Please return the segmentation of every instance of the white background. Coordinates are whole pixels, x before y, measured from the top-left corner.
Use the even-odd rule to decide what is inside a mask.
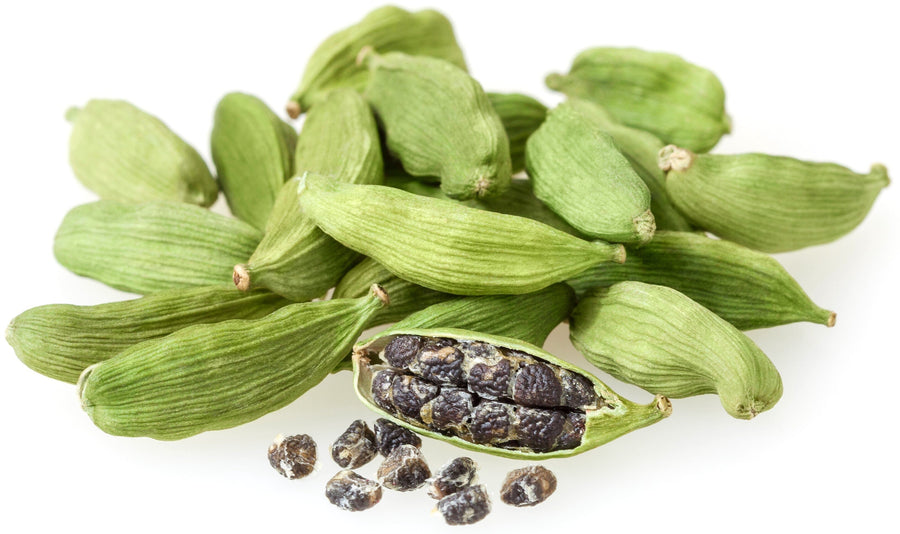
[[[900,296],[900,201],[896,184],[885,190],[862,225],[837,243],[777,256],[818,304],[838,311],[836,328],[800,324],[749,333],[781,370],[786,392],[777,407],[750,422],[730,419],[713,396],[674,401],[674,416],[581,456],[546,463],[558,475],[559,489],[547,502],[533,509],[513,509],[499,502],[498,491],[504,473],[525,463],[475,454],[495,502],[494,513],[469,531],[687,532],[896,531],[897,453],[898,300]],[[0,322],[28,308],[47,303],[91,304],[126,298],[125,294],[67,272],[52,258],[52,237],[67,209],[96,198],[76,181],[68,167],[66,108],[94,97],[125,98],[160,117],[207,157],[213,109],[223,93],[236,90],[257,94],[280,113],[314,47],[329,34],[362,18],[375,4],[363,2],[69,2],[4,2],[0,8],[0,204],[3,297],[0,301]],[[848,2],[832,8],[824,2],[622,2],[468,3],[433,0],[402,5],[438,7],[451,17],[473,74],[489,90],[527,92],[550,104],[560,101],[542,83],[545,73],[566,70],[577,51],[596,45],[633,46],[673,52],[716,72],[724,84],[735,131],[715,149],[721,153],[759,151],[841,163],[861,172],[877,161],[900,173],[896,15],[887,3]],[[112,437],[95,428],[79,408],[73,386],[45,378],[24,367],[5,343],[0,349],[0,510],[0,531],[201,532],[414,532],[443,525],[426,494],[386,492],[382,504],[360,515],[340,511],[323,499],[323,485],[337,469],[327,454],[328,444],[355,418],[375,419],[351,394],[348,374],[336,375],[287,408],[241,427],[172,442]],[[279,432],[311,434],[321,446],[318,471],[302,481],[283,480],[266,464],[265,449]],[[434,468],[463,451],[429,440],[423,449]],[[560,327],[547,343],[550,351],[583,364]],[[633,400],[649,402],[650,394],[608,379],[613,388]],[[375,461],[360,472],[373,476]]]

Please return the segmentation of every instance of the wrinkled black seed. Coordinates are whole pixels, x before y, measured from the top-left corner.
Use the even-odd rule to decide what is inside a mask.
[[[366,464],[377,454],[377,447],[374,433],[363,420],[356,420],[336,439],[331,448],[331,456],[340,467],[353,469]]]
[[[426,349],[420,352],[415,363],[417,373],[425,379],[435,383],[456,385],[465,383],[465,379],[462,367],[464,356],[456,347],[448,346],[435,349]]]
[[[518,507],[527,506],[533,506],[546,500],[555,490],[557,486],[557,479],[551,471],[541,466],[531,466],[511,471],[506,477],[501,490],[501,499],[504,503]]]
[[[388,364],[394,367],[405,368],[409,366],[422,347],[424,339],[419,336],[407,335],[403,335],[395,338],[388,343],[384,350],[384,358]]]
[[[375,404],[387,411],[391,412],[395,411],[392,399],[392,385],[393,381],[399,374],[392,370],[380,370],[375,373],[372,380],[372,396]]]
[[[507,397],[509,394],[509,385],[511,373],[511,365],[508,360],[502,359],[492,366],[484,363],[478,363],[472,366],[469,373],[468,384],[469,390],[480,396],[490,399],[496,399],[500,397]]]
[[[509,436],[510,422],[509,410],[507,405],[499,402],[486,401],[481,403],[475,407],[470,425],[470,432],[475,443],[483,444],[505,439]]]
[[[467,356],[470,358],[482,360],[488,360],[495,359],[501,355],[496,347],[488,343],[476,342],[461,343],[459,349]]]
[[[441,430],[449,428],[459,427],[468,420],[473,408],[474,403],[472,394],[464,390],[455,388],[443,388],[440,393],[431,403],[431,426],[436,429]]]
[[[570,372],[566,370],[562,370],[560,376],[563,395],[564,406],[572,408],[578,408],[596,405],[598,397],[590,380],[583,376]]]
[[[555,407],[560,405],[562,390],[560,383],[552,368],[545,364],[535,363],[521,366],[516,375],[513,391],[515,403],[525,406],[542,407]]]
[[[557,439],[562,433],[565,421],[565,417],[562,412],[535,408],[519,407],[517,413],[518,417],[517,436],[520,442],[524,446],[540,452],[548,451],[552,449]]]
[[[475,523],[485,518],[491,512],[491,503],[484,485],[471,486],[442,498],[438,503],[437,507],[448,525],[466,525]]]
[[[443,466],[434,478],[429,486],[427,491],[428,495],[435,499],[440,499],[471,485],[475,481],[477,470],[477,464],[470,457],[458,457]]]
[[[268,459],[271,466],[282,475],[290,479],[297,479],[309,475],[313,470],[317,457],[315,441],[308,435],[302,434],[285,437],[279,435],[268,449]]]
[[[398,491],[410,491],[422,487],[427,481],[431,473],[424,456],[418,448],[412,445],[404,444],[394,449],[377,470],[377,477],[380,483],[386,488]]]
[[[331,503],[344,510],[351,511],[362,511],[370,508],[379,502],[382,496],[382,489],[378,483],[363,477],[349,470],[342,470],[326,483],[326,496]]]
[[[557,439],[555,449],[570,449],[578,447],[581,443],[585,431],[586,417],[583,413],[572,412],[566,414],[565,419],[566,419],[562,433]]]
[[[400,375],[395,377],[392,383],[392,398],[393,404],[398,412],[408,417],[419,420],[421,407],[427,402],[436,397],[439,392],[439,387],[429,382],[414,376],[404,375]]]
[[[404,444],[408,444],[417,447],[421,447],[422,443],[420,437],[411,431],[384,418],[379,418],[374,425],[374,430],[376,438],[376,445],[380,454],[386,457],[396,448]]]

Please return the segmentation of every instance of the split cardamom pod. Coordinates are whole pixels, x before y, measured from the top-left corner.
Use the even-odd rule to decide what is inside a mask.
[[[500,119],[507,134],[509,142],[512,173],[518,173],[525,169],[525,148],[528,137],[538,129],[545,119],[548,111],[546,106],[532,97],[517,93],[489,93],[487,95],[493,107]]]
[[[444,60],[395,52],[380,55],[370,48],[360,52],[360,60],[367,65],[371,73],[365,94],[384,128],[387,145],[391,154],[400,160],[406,172],[414,176],[439,176],[442,190],[449,196],[461,200],[499,195],[508,190],[512,173],[509,142],[501,120],[480,84],[460,68]]]
[[[546,85],[571,97],[586,99],[601,105],[624,124],[650,132],[664,142],[686,147],[697,152],[708,152],[731,127],[730,120],[725,111],[725,94],[721,83],[713,73],[672,54],[646,51],[634,48],[601,48],[587,49],[576,56],[568,75],[551,74],[546,77]]]
[[[140,342],[166,336],[190,325],[216,323],[230,319],[254,319],[262,317],[287,304],[283,298],[265,291],[243,293],[228,285],[162,291],[151,295],[135,299],[89,306],[61,304],[45,305],[27,310],[13,319],[6,330],[6,339],[23,363],[37,372],[49,377],[74,384],[85,368],[95,363],[106,360]]]
[[[338,282],[343,274],[358,260],[358,254],[346,248],[321,231],[299,207],[296,179],[283,185],[267,223],[265,235],[247,262],[234,267],[233,280],[240,289],[263,287],[293,300],[302,301],[321,296]],[[377,127],[370,108],[359,94],[342,88],[329,93],[307,116],[297,143],[294,168],[300,173],[308,171],[317,172],[336,181],[365,184],[380,184],[383,180],[383,164]]]
[[[372,314],[387,302],[387,295],[376,284],[368,297],[290,304],[260,319],[226,321],[215,324],[191,326],[168,336],[135,345],[112,358],[87,368],[78,379],[78,389],[83,408],[98,427],[113,435],[150,437],[162,440],[182,439],[205,431],[229,428],[248,422],[287,405],[324,379],[348,352]]]
[[[546,120],[528,139],[526,153],[527,172],[533,183],[534,195],[579,231],[589,236],[616,242],[643,243],[651,239],[656,227],[653,214],[650,210],[651,196],[647,187],[618,148],[613,138],[598,127],[569,100],[550,111]]]
[[[620,282],[609,287],[597,289],[582,298],[570,318],[570,337],[576,348],[595,366],[624,382],[633,384],[650,392],[676,398],[717,393],[725,410],[735,418],[750,419],[773,406],[782,396],[782,382],[778,372],[770,360],[751,340],[729,323],[674,289],[637,282]]]
[[[220,215],[190,204],[174,202],[150,202],[142,204],[129,204],[108,200],[103,200],[75,207],[65,217],[55,237],[54,254],[59,263],[76,274],[93,278],[110,286],[128,292],[143,294],[169,289],[222,284],[228,277],[234,264],[250,254],[262,238],[262,234],[250,225],[239,220]]]
[[[657,230],[667,230],[690,231],[692,227],[685,217],[676,209],[669,198],[665,184],[665,173],[658,167],[658,153],[666,144],[649,132],[624,125],[617,120],[604,108],[585,100],[570,99],[568,104],[577,109],[595,125],[612,137],[617,147],[628,160],[635,171],[650,191],[651,197],[651,207]]]
[[[641,247],[630,251],[625,263],[617,266],[599,265],[591,268],[569,280],[569,284],[581,295],[596,287],[602,287],[629,280],[671,287],[694,300],[741,330],[769,327],[801,321],[806,321],[830,326],[834,326],[835,314],[816,305],[778,261],[770,256],[724,240],[713,239],[699,233],[679,232],[657,232],[652,241]]]
[[[569,278],[593,265],[606,261],[624,261],[624,247],[599,241],[585,241],[530,219],[474,209],[452,202],[419,196],[386,186],[342,184],[308,173],[301,180],[299,199],[302,210],[324,231],[347,247],[374,259],[400,278],[437,291],[462,295],[515,294],[530,293]]]
[[[465,449],[511,458],[534,459],[571,456],[596,447],[631,431],[661,420],[671,414],[671,405],[665,397],[659,395],[650,405],[638,405],[620,397],[594,376],[530,344],[509,338],[462,330],[442,329],[408,329],[384,333],[353,348],[354,384],[357,394],[364,404],[381,415],[419,434],[445,441]],[[381,363],[372,363],[376,356]]]
[[[881,190],[889,184],[887,170],[883,165],[873,164],[869,174],[859,174],[837,164],[800,161],[793,158],[754,153],[730,155],[695,154],[687,150],[668,145],[659,153],[659,167],[666,172],[667,188],[671,199],[681,212],[696,225],[720,237],[760,251],[773,253],[789,251],[832,241],[850,232],[865,218]]]
[[[230,93],[221,99],[216,109],[214,124],[211,136],[211,150],[217,173],[218,180],[232,213],[260,230],[264,229],[278,193],[285,181],[293,175],[293,160],[297,137],[296,132],[276,115],[257,97],[240,93]]]
[[[80,182],[102,198],[127,202],[144,202],[154,200],[165,200],[191,203],[206,207],[214,203],[218,195],[218,187],[202,157],[189,145],[166,126],[162,121],[127,102],[116,100],[91,100],[82,108],[71,108],[65,116],[73,126],[69,142],[69,160],[74,173]]]
[[[383,52],[395,51],[441,58],[465,70],[466,64],[450,23],[445,16],[434,10],[411,12],[392,6],[383,6],[371,12],[359,22],[332,35],[319,45],[308,61],[300,85],[287,104],[287,113],[293,118],[322,101],[328,92],[345,87],[360,91],[364,89],[368,79],[368,70],[356,63],[358,51],[367,45]]]

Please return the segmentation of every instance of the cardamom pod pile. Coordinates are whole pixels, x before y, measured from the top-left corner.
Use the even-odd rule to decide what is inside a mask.
[[[782,395],[782,378],[768,357],[742,331],[803,321],[834,327],[836,313],[815,303],[770,254],[833,242],[860,225],[889,179],[883,164],[861,174],[835,163],[807,162],[780,155],[709,153],[732,128],[722,84],[712,72],[672,54],[628,48],[592,48],[577,54],[566,74],[548,74],[545,84],[565,97],[552,109],[529,95],[490,93],[470,74],[448,18],[435,11],[382,7],[327,38],[311,55],[285,110],[291,120],[303,116],[301,130],[252,94],[228,93],[216,104],[210,139],[214,170],[161,120],[125,101],[95,100],[65,113],[72,126],[68,154],[75,177],[100,198],[67,213],[55,237],[54,254],[63,267],[141,298],[93,306],[49,305],[27,310],[12,320],[5,337],[25,365],[46,376],[77,385],[82,407],[97,427],[110,434],[172,440],[246,423],[292,402],[332,373],[344,371],[346,387],[382,417],[421,435],[499,456],[532,460],[575,455],[669,416],[672,399],[715,393],[727,415],[748,420],[773,407]],[[648,405],[625,400],[591,373],[540,349],[552,329],[567,321],[572,343],[595,368],[656,395]],[[220,189],[233,217],[210,212]],[[367,328],[393,324],[370,339],[359,339]]]

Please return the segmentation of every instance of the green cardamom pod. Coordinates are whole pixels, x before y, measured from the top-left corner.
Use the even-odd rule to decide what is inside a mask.
[[[723,319],[674,289],[637,282],[621,282],[606,288],[596,289],[580,300],[570,319],[570,336],[573,343],[589,362],[620,380],[640,387],[650,392],[676,398],[717,393],[725,410],[735,418],[750,419],[773,406],[782,396],[782,383],[778,371],[762,351],[745,335]]]
[[[601,105],[624,124],[650,132],[665,142],[687,147],[698,152],[708,152],[731,127],[730,120],[725,111],[725,94],[721,83],[713,73],[672,54],[646,51],[633,48],[593,48],[581,52],[575,59],[568,75],[551,74],[546,77],[547,87],[572,97],[585,99]]]
[[[789,251],[832,241],[850,232],[865,218],[879,193],[890,182],[885,166],[873,164],[869,174],[858,174],[838,164],[801,161],[793,158],[755,153],[732,155],[695,154],[685,149],[667,145],[659,154],[659,167],[666,171],[667,189],[673,202],[686,217],[699,227],[720,237],[760,251],[773,253]]]
[[[341,277],[358,259],[358,254],[346,248],[321,231],[300,208],[297,195],[297,180],[292,180],[283,185],[267,223],[265,236],[246,263],[235,266],[232,279],[240,289],[263,287],[293,300],[302,301],[321,296],[338,282]],[[298,173],[309,171],[319,173],[336,181],[365,184],[380,184],[383,180],[383,167],[379,138],[374,118],[368,105],[358,93],[350,90],[337,90],[330,93],[307,116],[297,143],[294,166]]]
[[[463,70],[445,60],[396,52],[379,55],[371,49],[361,51],[360,58],[372,72],[364,94],[378,116],[385,132],[386,142],[391,154],[400,159],[406,172],[418,176],[435,176],[440,178],[441,187],[448,196],[461,199],[499,195],[508,189],[511,177],[510,145],[501,120],[480,84]]]
[[[545,119],[548,111],[546,106],[532,97],[523,94],[513,93],[488,93],[487,95],[494,109],[497,113],[507,134],[509,141],[513,175],[525,169],[525,148],[528,137],[538,129]]]
[[[584,237],[563,219],[549,208],[534,195],[531,181],[526,179],[513,179],[509,190],[501,196],[484,199],[472,199],[459,202],[469,207],[532,219],[568,233],[580,237]],[[392,177],[384,179],[386,185],[419,195],[453,201],[440,188],[423,182],[415,178]]]
[[[466,449],[504,457],[530,460],[571,456],[599,446],[629,432],[661,420],[671,414],[671,405],[666,397],[658,396],[648,405],[635,404],[619,396],[594,376],[530,344],[510,338],[463,330],[442,328],[438,329],[408,329],[386,332],[353,348],[354,383],[357,395],[367,407],[410,430]]]
[[[526,154],[526,168],[534,186],[534,195],[575,228],[586,235],[611,241],[629,243],[643,243],[651,239],[656,227],[653,214],[650,210],[651,196],[647,187],[617,146],[612,137],[603,131],[570,100],[550,111],[546,120],[528,140]]]
[[[314,51],[307,64],[300,85],[287,104],[287,113],[294,118],[323,100],[326,94],[332,90],[345,87],[360,91],[364,89],[368,79],[368,70],[356,63],[358,51],[367,45],[384,52],[395,51],[441,58],[465,70],[466,64],[450,23],[445,16],[434,10],[411,12],[392,6],[384,6],[371,12],[358,23],[331,35]]]
[[[530,219],[474,209],[448,201],[423,197],[385,186],[340,184],[312,174],[303,176],[299,196],[301,208],[321,229],[346,246],[374,259],[400,278],[437,291],[467,295],[530,293],[569,278],[593,265],[606,261],[624,261],[624,247],[599,241],[585,241]]]
[[[285,181],[293,175],[293,160],[297,137],[296,132],[276,115],[257,97],[240,93],[230,93],[221,99],[216,109],[214,125],[211,136],[211,150],[219,181],[232,214],[257,228],[263,230],[278,193]]]
[[[658,232],[650,243],[630,251],[625,263],[615,267],[603,265],[593,267],[567,281],[581,296],[591,289],[629,280],[671,287],[694,300],[741,330],[769,327],[801,321],[833,326],[835,321],[835,313],[817,306],[777,260],[767,255],[724,240],[713,239],[699,233],[673,232]]]
[[[110,358],[137,343],[166,336],[187,326],[214,323],[230,319],[254,319],[262,317],[289,303],[282,298],[265,291],[243,293],[230,286],[211,286],[185,289],[174,289],[135,299],[89,306],[61,304],[45,305],[27,310],[13,319],[6,330],[6,338],[22,362],[32,369],[46,376],[74,384],[83,370],[90,365]]]
[[[390,296],[390,305],[379,310],[372,317],[366,328],[370,328],[379,325],[398,322],[413,313],[443,301],[456,298],[456,296],[428,289],[397,277],[376,261],[370,258],[365,258],[344,275],[335,287],[332,298],[357,298],[366,294],[371,284],[376,283],[383,287]]]
[[[379,286],[374,286],[368,297],[292,304],[257,320],[232,320],[209,325],[190,326],[166,337],[134,345],[110,359],[87,368],[79,378],[78,388],[83,408],[99,428],[110,434],[128,436],[146,436],[163,440],[182,439],[205,431],[229,428],[248,422],[289,404],[326,377],[348,352],[373,313],[387,302],[387,296]]]
[[[577,99],[570,99],[570,105],[576,108],[594,124],[612,137],[617,147],[628,160],[637,174],[644,182],[651,194],[651,207],[657,230],[691,231],[692,227],[685,217],[676,209],[669,198],[665,185],[665,173],[658,167],[658,153],[666,145],[649,132],[624,125],[617,120],[605,109],[588,101]]]
[[[65,217],[55,237],[54,254],[59,263],[76,274],[89,277],[121,290],[141,294],[171,289],[221,284],[232,270],[233,264],[250,255],[263,235],[247,223],[217,214],[190,204],[173,202],[150,202],[142,204],[126,204],[109,200],[102,200],[73,208]]]
[[[69,161],[75,175],[84,186],[98,194],[101,198],[126,202],[143,202],[153,200],[166,200],[191,203],[206,207],[214,203],[218,195],[218,187],[202,157],[189,145],[159,120],[125,101],[109,100],[91,100],[82,108],[71,108],[65,116],[73,125],[69,143]]]

